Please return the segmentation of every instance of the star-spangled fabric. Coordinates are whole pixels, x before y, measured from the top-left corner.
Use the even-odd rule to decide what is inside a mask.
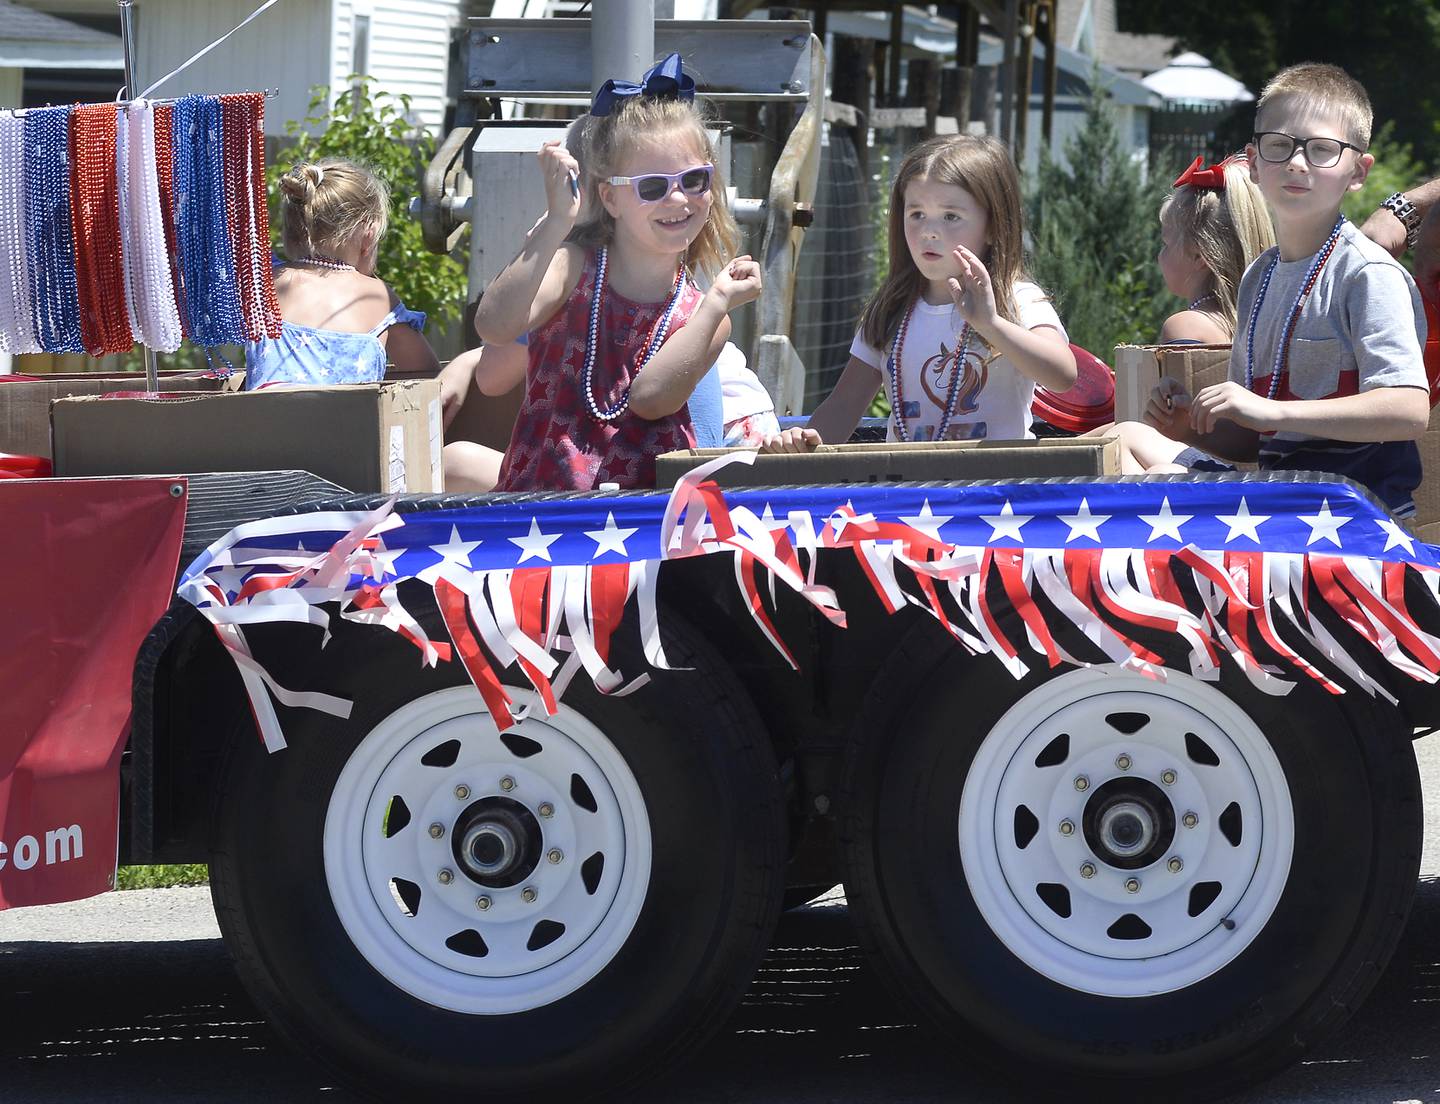
[[[605,692],[624,692],[646,675],[609,669],[608,640],[627,607],[636,606],[649,665],[667,668],[657,629],[656,580],[666,561],[700,555],[728,555],[755,623],[789,663],[798,663],[770,620],[777,583],[799,594],[835,625],[844,627],[846,606],[877,600],[890,612],[911,604],[926,607],[969,652],[994,654],[1018,677],[1035,666],[1113,662],[1163,678],[1166,667],[1213,679],[1226,655],[1265,693],[1285,693],[1298,677],[1311,677],[1335,694],[1352,687],[1394,698],[1353,656],[1358,639],[1409,678],[1440,682],[1440,549],[1421,543],[1353,484],[1339,481],[1141,480],[925,485],[882,484],[722,491],[709,479],[714,463],[684,477],[672,493],[604,495],[548,500],[494,498],[482,505],[386,504],[375,511],[301,514],[242,525],[209,548],[184,573],[179,590],[213,625],[241,669],[266,745],[285,746],[271,699],[345,716],[349,703],[327,695],[292,693],[251,657],[243,632],[248,623],[287,621],[328,626],[334,616],[396,631],[416,645],[423,663],[462,661],[502,729],[518,717],[498,673],[517,664],[550,710],[580,668]],[[397,585],[411,579],[432,586],[451,640],[432,640],[401,599]],[[858,557],[873,592],[837,595],[815,577],[821,555]],[[1317,598],[1354,631],[1344,645],[1312,609]],[[1159,630],[1180,643],[1183,659],[1156,654],[1142,630]],[[1084,655],[1062,644],[1061,619],[1089,640]]]

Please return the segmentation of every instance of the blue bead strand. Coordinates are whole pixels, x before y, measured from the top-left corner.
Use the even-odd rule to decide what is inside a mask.
[[[244,343],[246,339],[225,202],[222,165],[223,139],[220,101],[214,96],[187,96],[174,105],[172,119],[177,242],[184,289],[183,301],[189,339],[202,347]]]
[[[46,352],[83,352],[70,204],[69,107],[57,107],[29,111],[24,117],[24,163],[27,227],[27,255],[31,303],[37,341]]]

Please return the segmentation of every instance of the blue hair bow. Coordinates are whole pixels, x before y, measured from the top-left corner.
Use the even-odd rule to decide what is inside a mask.
[[[694,79],[682,71],[680,54],[672,53],[658,64],[645,72],[639,83],[612,79],[607,80],[596,93],[590,113],[594,116],[608,116],[627,99],[640,96],[653,99],[676,98],[685,101],[693,101],[696,89]]]

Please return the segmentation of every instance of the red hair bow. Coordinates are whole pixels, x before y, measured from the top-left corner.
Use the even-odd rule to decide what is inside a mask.
[[[1225,190],[1224,169],[1234,158],[1227,158],[1207,168],[1202,167],[1204,163],[1204,157],[1197,156],[1192,164],[1181,173],[1173,183],[1172,187],[1177,188],[1187,186],[1205,189]]]

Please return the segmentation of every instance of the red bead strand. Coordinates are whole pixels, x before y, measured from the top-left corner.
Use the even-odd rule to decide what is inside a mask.
[[[82,338],[87,352],[94,357],[128,350],[134,345],[127,310],[119,220],[119,201],[116,171],[117,108],[111,104],[77,106],[72,112],[70,130],[72,236],[74,240]]]

